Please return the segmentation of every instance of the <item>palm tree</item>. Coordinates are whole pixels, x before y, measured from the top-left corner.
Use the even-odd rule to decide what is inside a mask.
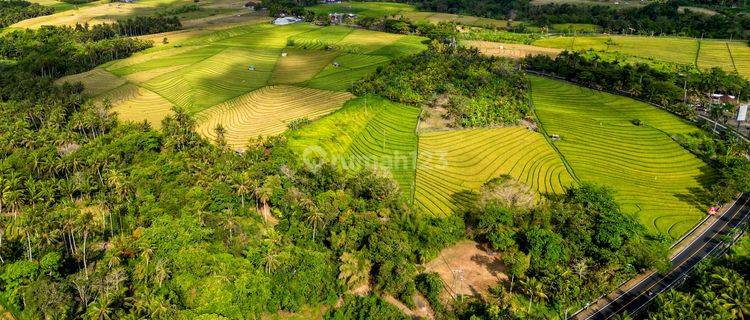
[[[545,301],[548,297],[544,291],[543,284],[535,278],[531,277],[524,281],[521,282],[523,286],[525,292],[529,298],[529,303],[527,313],[530,314],[532,304],[535,297],[538,298],[538,301],[541,302]]]
[[[263,256],[263,261],[265,270],[267,273],[271,273],[276,270],[280,263],[278,259],[278,254],[277,254],[272,246],[266,246],[266,249]]]
[[[319,224],[324,224],[325,222],[325,216],[321,211],[316,208],[313,208],[309,213],[307,217],[307,221],[312,224],[313,228],[312,240],[315,241],[316,234],[317,228]]]
[[[588,273],[588,270],[587,259],[584,258],[575,263],[572,268],[573,271],[579,278],[580,279]]]
[[[368,282],[371,265],[370,260],[358,258],[355,254],[344,252],[340,258],[341,264],[339,268],[340,272],[338,278],[346,283],[351,288],[355,288]]]
[[[253,190],[253,182],[249,172],[243,172],[233,176],[231,181],[236,194],[241,197],[241,205],[244,210],[245,207],[245,196],[249,195]]]

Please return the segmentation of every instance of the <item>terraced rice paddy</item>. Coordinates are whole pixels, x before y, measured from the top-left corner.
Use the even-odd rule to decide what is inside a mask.
[[[290,146],[304,157],[318,156],[323,159],[345,168],[355,169],[365,167],[382,169],[390,173],[399,184],[405,197],[410,198],[413,190],[417,144],[416,127],[420,109],[388,101],[380,97],[366,96],[348,102],[342,109],[301,129],[288,134]]]
[[[533,101],[539,120],[549,134],[558,134],[562,139],[554,143],[568,162],[579,179],[609,186],[617,190],[616,198],[626,212],[636,214],[641,223],[651,231],[678,237],[689,229],[704,216],[705,205],[698,202],[704,185],[711,182],[713,173],[709,167],[670,138],[672,134],[688,133],[698,129],[684,122],[677,117],[649,105],[619,96],[612,95],[545,78],[532,77]],[[645,126],[636,126],[631,123],[635,118],[644,122]]]
[[[80,5],[75,5],[53,0],[34,0],[34,2],[54,7],[58,11],[51,15],[38,17],[21,21],[12,26],[22,28],[37,28],[43,25],[62,25],[73,26],[77,23],[83,24],[87,23],[91,25],[105,22],[110,23],[120,19],[125,19],[131,17],[152,15],[167,8],[172,8],[195,3],[189,0],[141,0],[128,3],[123,2],[97,1]],[[201,10],[178,15],[185,25],[195,25],[192,20],[215,19],[227,15],[233,16],[239,13],[244,13],[248,11],[242,7],[244,3],[228,0],[200,0]],[[248,21],[256,18],[244,19]]]
[[[161,96],[147,89],[130,84],[126,84],[117,88],[98,98],[99,101],[107,99],[112,103],[114,112],[118,113],[118,118],[122,121],[142,122],[146,121],[155,127],[159,127],[162,119],[171,113],[172,104]]]
[[[327,91],[289,86],[271,86],[257,90],[197,114],[196,118],[199,120],[198,132],[209,138],[215,138],[214,128],[220,123],[227,131],[225,135],[228,144],[237,150],[245,147],[249,138],[254,138],[261,135],[275,135],[285,131],[289,122],[296,119],[305,118],[313,120],[332,112],[340,107],[353,96],[348,93]]]
[[[56,83],[61,84],[66,82],[73,83],[81,82],[84,86],[84,93],[90,96],[97,95],[108,91],[125,84],[126,80],[118,77],[102,69],[98,68],[83,73],[64,77],[57,80]]]
[[[475,198],[475,192],[488,180],[507,173],[540,193],[561,193],[574,182],[559,157],[540,134],[521,127],[509,128],[492,128],[431,132],[420,134],[414,201],[419,207],[432,214],[443,215],[459,212]]]
[[[599,51],[618,51],[626,54],[640,57],[673,62],[684,64],[693,64],[698,50],[698,43],[696,39],[689,38],[626,36],[587,36],[585,37],[551,37],[538,40],[534,42],[534,45],[545,47],[557,48],[577,51],[591,49]],[[608,40],[612,40],[613,44],[607,45]]]
[[[736,71],[747,78],[750,78],[750,48],[746,43],[737,41],[731,42],[720,40],[701,40],[689,38],[664,37],[623,36],[587,36],[583,37],[553,37],[541,39],[534,42],[535,46],[564,49],[577,51],[591,49],[598,51],[613,52],[618,52],[635,57],[654,60],[690,65],[696,64],[701,68],[719,67],[727,71]],[[612,42],[608,46],[607,42],[610,38]]]
[[[157,126],[163,117],[169,114],[172,106],[177,106],[198,117],[201,133],[213,138],[213,128],[220,122],[226,127],[229,144],[240,149],[252,136],[283,133],[289,121],[303,117],[316,118],[334,111],[353,96],[344,92],[353,82],[369,75],[379,66],[399,56],[424,50],[423,38],[401,35],[386,34],[335,26],[323,28],[308,24],[277,26],[269,24],[251,24],[210,32],[203,32],[166,46],[149,49],[130,58],[109,63],[91,71],[65,78],[70,81],[83,81],[89,95],[110,99],[123,121],[148,121]]]

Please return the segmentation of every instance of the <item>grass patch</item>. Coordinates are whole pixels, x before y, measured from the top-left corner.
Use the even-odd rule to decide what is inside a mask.
[[[675,116],[644,103],[627,98],[599,92],[558,81],[532,76],[533,100],[539,120],[549,134],[560,134],[561,140],[553,142],[569,162],[577,177],[614,188],[617,192],[616,198],[625,212],[637,215],[639,221],[651,231],[677,238],[689,229],[704,216],[703,186],[712,181],[713,172],[708,166],[671,139],[669,135],[689,133],[698,130]],[[638,127],[632,123],[633,119],[639,119],[642,125]]]

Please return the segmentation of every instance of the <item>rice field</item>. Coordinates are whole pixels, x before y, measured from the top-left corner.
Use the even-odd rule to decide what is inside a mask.
[[[279,134],[285,131],[289,122],[297,119],[306,118],[313,120],[330,113],[341,107],[348,100],[352,98],[352,94],[289,86],[269,86],[244,95],[209,109],[196,115],[199,122],[197,131],[209,138],[215,138],[214,128],[220,123],[227,130],[226,137],[228,144],[236,149],[244,148],[249,138],[254,138],[261,135],[265,136]]]
[[[665,37],[627,36],[598,36],[564,37],[546,37],[534,42],[535,46],[564,49],[576,51],[590,49],[607,52],[618,52],[635,57],[659,61],[690,65],[696,64],[700,68],[719,67],[729,72],[736,71],[745,77],[750,79],[750,47],[744,42],[735,41],[731,42],[723,40],[702,40],[690,38]]]
[[[37,28],[43,25],[62,25],[73,26],[77,23],[93,25],[106,22],[110,23],[117,20],[131,17],[152,15],[162,10],[195,3],[190,0],[140,0],[129,3],[120,2],[100,1],[79,5],[75,5],[55,0],[32,0],[35,2],[55,8],[57,12],[51,15],[38,17],[21,21],[12,26],[22,28]],[[246,13],[242,2],[227,0],[203,0],[199,2],[201,10],[177,15],[187,25],[194,25],[201,20],[219,18],[225,15],[233,16],[239,13]],[[254,20],[254,17],[244,20]]]
[[[150,49],[126,59],[105,64],[90,72],[68,77],[85,83],[88,94],[111,101],[123,121],[146,121],[158,126],[163,118],[171,112],[172,106],[180,107],[197,118],[199,132],[208,138],[215,138],[214,128],[220,123],[226,130],[225,139],[234,149],[242,149],[249,139],[262,135],[275,135],[284,132],[291,121],[302,118],[314,120],[337,110],[354,96],[345,91],[353,82],[369,75],[378,67],[399,56],[418,52],[425,49],[424,38],[375,32],[336,26],[322,28],[309,24],[300,23],[284,26],[265,24],[245,25],[195,34],[167,45]],[[381,102],[375,119],[365,125],[380,131],[357,138],[348,154],[358,165],[366,165],[370,155],[377,155],[380,160],[386,155],[396,156],[399,148],[397,143],[388,142],[385,149],[373,149],[374,142],[408,133],[414,140],[413,146],[403,147],[409,150],[416,150],[415,125],[419,110]],[[411,193],[414,179],[414,160],[403,172],[385,163]],[[398,119],[404,114],[411,116],[405,123]]]
[[[279,58],[275,66],[270,82],[273,84],[292,84],[305,82],[311,79],[332,63],[332,62],[340,53],[332,51],[310,50],[303,50],[291,48],[284,51],[286,55]]]
[[[147,89],[130,84],[125,84],[95,99],[101,101],[105,99],[109,100],[113,106],[113,111],[117,113],[119,120],[131,122],[141,122],[146,121],[156,128],[160,127],[162,119],[171,113],[172,103],[155,93]]]
[[[476,193],[485,182],[493,178],[508,174],[540,193],[560,193],[573,184],[573,180],[560,159],[541,134],[521,127],[510,127],[506,128],[490,128],[429,132],[420,134],[414,199],[414,203],[426,212],[435,215],[446,215],[460,212],[475,199]]]
[[[479,49],[482,54],[512,58],[516,59],[523,58],[529,55],[538,55],[543,54],[555,57],[563,50],[554,48],[545,48],[536,46],[520,44],[516,44],[502,43],[486,41],[467,40],[462,42],[462,44]]]
[[[608,94],[545,78],[532,77],[532,99],[540,122],[549,135],[558,134],[562,139],[553,143],[569,163],[575,175],[583,181],[589,181],[612,187],[617,191],[616,199],[626,213],[635,214],[639,220],[648,230],[677,238],[703,218],[706,205],[701,202],[704,185],[712,181],[713,172],[708,166],[671,139],[670,135],[687,133],[698,130],[675,116],[651,106],[628,98]],[[636,118],[646,124],[638,127],[631,122]]]
[[[83,73],[63,77],[55,81],[58,85],[66,82],[73,83],[81,82],[84,86],[84,94],[91,96],[95,96],[113,89],[126,83],[126,80],[116,76],[101,68],[97,68]]]
[[[348,101],[344,107],[332,114],[298,130],[288,133],[290,146],[304,157],[318,156],[325,160],[345,168],[354,169],[365,167],[374,168],[391,174],[398,183],[405,197],[411,198],[414,183],[417,142],[416,128],[420,110],[414,107],[398,104],[379,97],[366,96]]]

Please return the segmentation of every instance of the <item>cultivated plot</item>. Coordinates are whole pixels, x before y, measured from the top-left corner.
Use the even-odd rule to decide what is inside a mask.
[[[241,96],[209,109],[196,115],[199,122],[197,131],[207,137],[213,139],[216,135],[214,130],[220,123],[226,130],[226,139],[228,144],[234,148],[241,149],[245,147],[249,138],[254,138],[261,135],[275,135],[284,132],[291,121],[303,118],[313,120],[334,111],[342,106],[352,95],[348,93],[335,92],[289,86],[270,86]]]
[[[116,76],[99,67],[86,72],[61,78],[56,81],[57,84],[61,84],[66,82],[71,83],[81,82],[84,86],[84,94],[91,96],[98,95],[125,84],[126,80]]]
[[[171,113],[172,104],[167,100],[155,93],[147,89],[130,84],[125,84],[97,98],[100,101],[106,99],[110,101],[113,107],[112,111],[116,112],[121,121],[141,122],[146,121],[155,127],[159,127],[163,118]]]
[[[411,198],[414,183],[417,142],[416,127],[420,109],[392,102],[382,98],[367,95],[348,102],[343,108],[332,114],[298,130],[288,133],[290,146],[309,160],[316,156],[345,168],[356,169],[364,167],[381,169],[390,173],[399,184],[404,195],[407,199]]]
[[[415,204],[427,212],[436,215],[444,215],[459,212],[475,199],[476,193],[484,183],[493,178],[508,174],[540,193],[560,193],[572,184],[572,180],[560,158],[540,134],[521,127],[510,127],[506,128],[488,128],[430,132],[420,134],[419,145],[419,158],[417,163],[416,188],[414,199]]]
[[[641,223],[651,231],[679,237],[703,217],[705,206],[702,202],[703,187],[713,180],[713,172],[708,166],[671,139],[670,135],[691,133],[698,130],[675,116],[647,104],[623,97],[604,93],[549,79],[532,77],[533,101],[538,117],[549,135],[560,135],[560,141],[553,142],[568,162],[579,179],[609,186],[617,190],[616,198],[626,212],[636,214]],[[634,125],[635,119],[644,122],[643,126]]]
[[[698,48],[698,40],[690,38],[662,37],[630,36],[586,36],[584,37],[551,37],[538,40],[533,43],[537,46],[564,49],[576,51],[591,49],[599,51],[613,52],[617,51],[625,54],[639,57],[684,64],[694,64]]]

